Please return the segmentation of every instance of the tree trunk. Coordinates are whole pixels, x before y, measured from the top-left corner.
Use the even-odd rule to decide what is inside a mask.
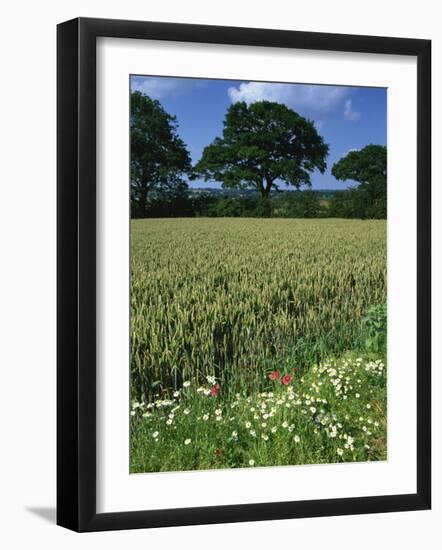
[[[138,202],[139,215],[140,217],[144,217],[146,213],[147,192],[147,186],[142,186],[139,193]]]
[[[262,198],[264,199],[268,199],[270,194],[270,188],[264,187],[263,187],[261,191]]]
[[[265,185],[262,186],[262,198],[267,198],[269,197],[273,182],[269,177],[265,177]]]

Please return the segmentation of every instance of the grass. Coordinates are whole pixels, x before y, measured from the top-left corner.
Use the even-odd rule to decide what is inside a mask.
[[[131,473],[375,460],[386,459],[386,368],[385,359],[386,239],[386,221],[227,219],[157,219],[132,221],[131,332]]]

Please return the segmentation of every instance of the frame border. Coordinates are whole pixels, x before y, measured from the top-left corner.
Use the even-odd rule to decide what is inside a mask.
[[[249,28],[83,18],[78,18],[57,25],[57,524],[78,532],[235,522],[420,510],[431,509],[431,40],[349,35]],[[96,232],[96,37],[108,37],[289,48],[416,56],[417,60],[417,393],[417,493],[411,494],[185,508],[96,514],[96,244],[94,236]]]

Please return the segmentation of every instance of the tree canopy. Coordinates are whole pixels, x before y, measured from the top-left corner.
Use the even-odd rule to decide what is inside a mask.
[[[311,185],[310,174],[316,169],[323,173],[326,168],[326,159],[329,147],[318,133],[313,122],[304,118],[283,104],[266,101],[260,101],[247,105],[244,101],[231,105],[227,111],[224,121],[223,137],[218,137],[204,149],[202,157],[195,167],[193,177],[202,177],[206,180],[220,181],[224,187],[239,188],[255,187],[263,197],[268,197],[272,188],[277,189],[279,181],[298,188],[303,184]]]
[[[138,91],[133,91],[131,96],[130,136],[131,142],[131,162],[130,166],[131,188],[131,198],[132,206],[138,215],[145,213],[148,198],[158,195],[168,195],[182,192],[188,186],[182,176],[191,171],[191,159],[184,143],[178,135],[177,130],[178,125],[175,117],[167,113],[158,101],[154,100]]]
[[[361,184],[372,184],[379,180],[386,181],[387,173],[387,150],[385,146],[370,144],[360,150],[350,152],[333,165],[332,170],[332,175],[339,180],[353,180]]]

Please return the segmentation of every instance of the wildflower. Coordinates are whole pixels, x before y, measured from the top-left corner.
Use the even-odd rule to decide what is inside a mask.
[[[254,466],[255,464],[255,462],[252,458],[250,461],[249,459],[249,464],[250,466]]]
[[[339,448],[338,447],[337,451],[336,451],[339,456],[342,456],[344,452],[343,449]]]
[[[277,371],[271,371],[273,372],[269,373],[268,378],[273,381],[278,380],[280,376],[280,373]]]
[[[267,427],[267,423],[265,422],[264,422],[260,425],[264,428]]]
[[[272,433],[276,433],[277,429],[276,425],[275,427],[272,427],[271,430]]]
[[[167,425],[171,425],[173,423],[173,419],[171,419],[169,418],[166,422]]]
[[[316,411],[316,408],[312,406],[311,408],[310,406],[310,410],[313,415]]]
[[[187,438],[184,442],[184,443],[186,446],[190,444],[191,443],[191,439],[189,438]]]
[[[268,435],[264,434],[261,435],[263,436],[261,436],[264,441],[268,441],[269,438]]]
[[[186,416],[187,415],[190,413],[190,410],[186,408],[186,409],[183,410],[183,412]]]
[[[233,431],[232,434],[232,438],[236,439],[238,435],[236,431]]]
[[[294,438],[293,437],[295,443],[299,443],[300,442],[300,438],[299,435],[295,435]]]
[[[248,428],[252,427],[251,426],[251,423],[248,421],[245,422],[245,427]]]
[[[210,390],[210,395],[214,397],[216,397],[218,395],[220,388],[220,386],[217,382]]]
[[[132,410],[130,413],[131,416],[135,416],[136,412],[137,411]]]
[[[252,430],[249,432],[252,437],[256,437],[256,431],[254,430]]]
[[[207,421],[209,419],[209,415],[208,414],[204,414],[202,418],[203,418],[204,421]]]
[[[152,433],[152,437],[155,438],[157,438],[159,434],[159,433],[160,432],[156,431]]]
[[[214,385],[216,381],[215,376],[211,376],[210,375],[206,376],[206,379],[208,383]]]
[[[284,428],[287,428],[289,425],[287,421],[285,421],[282,423],[282,427]]]
[[[215,412],[216,415],[218,416],[222,414],[222,410],[220,409],[216,409]]]
[[[179,391],[175,391],[174,393],[173,391],[173,397],[179,397],[180,394]]]
[[[292,382],[293,377],[292,375],[286,374],[281,379],[281,384],[286,385],[290,384],[291,380]]]
[[[356,398],[360,398],[360,394],[358,393],[356,393],[355,396]]]
[[[369,405],[368,403],[366,406],[367,409],[370,409],[371,407],[370,403]]]
[[[186,388],[190,387],[191,383],[190,381],[184,381],[183,383],[183,387]],[[197,389],[200,390],[200,389],[201,388]]]

